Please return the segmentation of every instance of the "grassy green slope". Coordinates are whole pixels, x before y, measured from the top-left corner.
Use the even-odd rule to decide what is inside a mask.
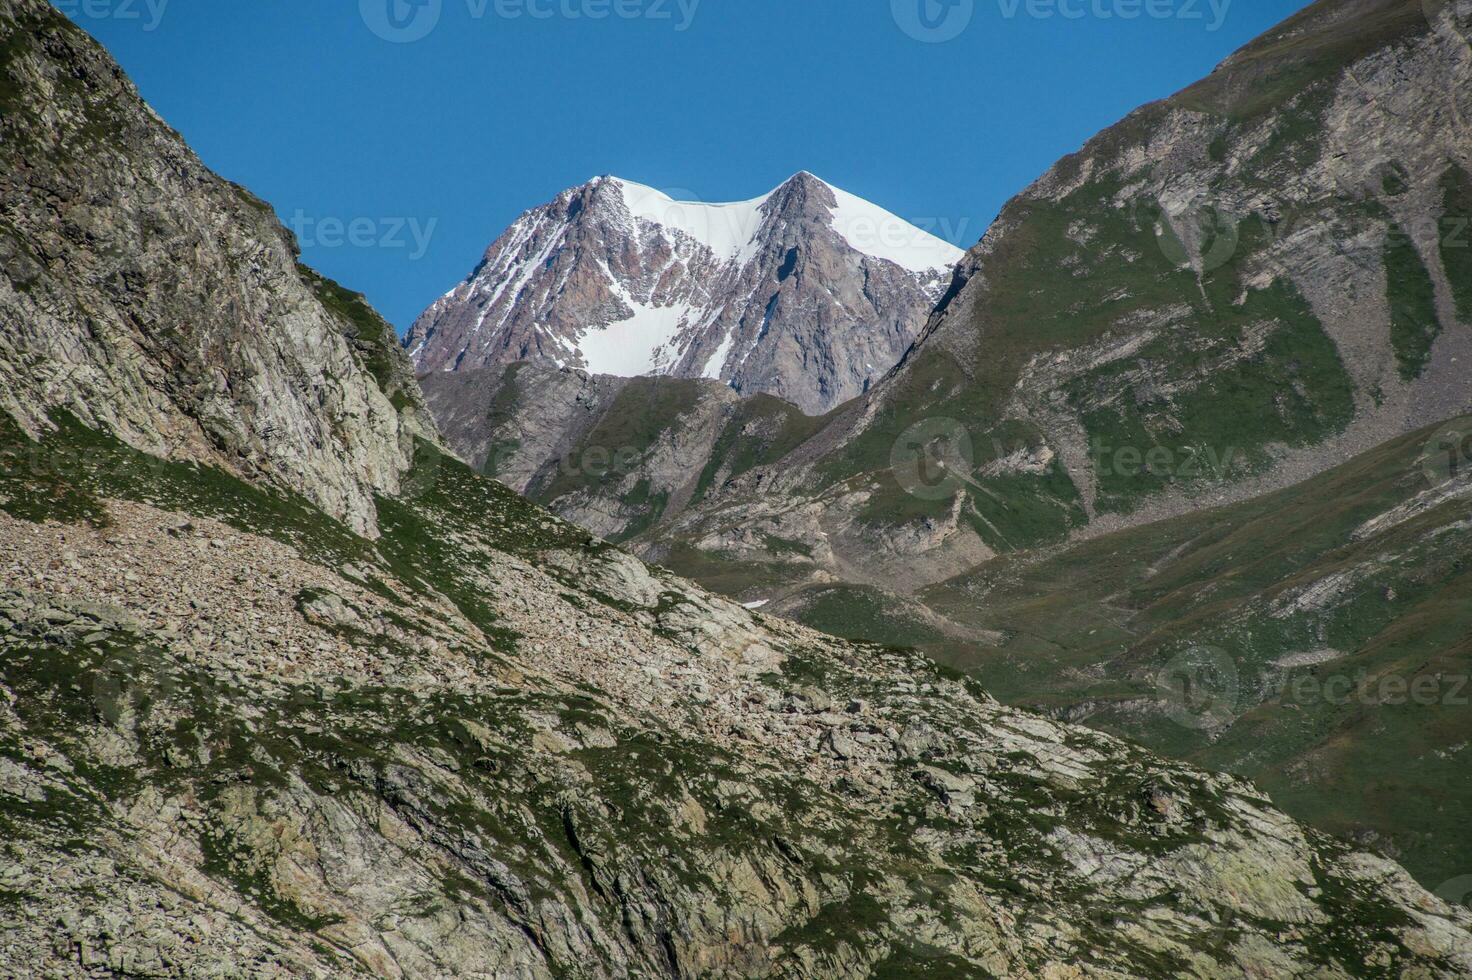
[[[1391,341],[1396,353],[1402,377],[1408,380],[1418,377],[1429,360],[1433,343],[1440,332],[1434,284],[1413,242],[1399,226],[1393,226],[1387,235],[1384,258],[1387,272],[1387,298],[1391,311]]]
[[[1040,429],[1039,406],[1080,423],[1089,448],[1088,473],[1058,463],[1041,473],[984,473],[965,491],[976,532],[996,550],[1007,551],[1056,543],[1087,520],[1079,495],[1089,483],[1099,513],[1130,513],[1162,491],[1197,491],[1261,473],[1284,447],[1313,447],[1343,431],[1355,417],[1356,391],[1340,352],[1286,273],[1278,244],[1301,227],[1333,228],[1341,239],[1384,224],[1388,214],[1375,194],[1332,187],[1284,206],[1253,213],[1252,198],[1274,201],[1323,155],[1330,97],[1347,66],[1367,54],[1428,30],[1422,5],[1406,0],[1338,0],[1313,4],[1235,55],[1212,75],[1168,100],[1142,108],[1060,162],[1046,184],[1009,202],[989,237],[988,252],[948,315],[879,391],[872,422],[822,462],[818,484],[877,481],[881,487],[863,517],[874,526],[895,525],[948,512],[951,500],[915,501],[889,474],[891,448],[914,426],[938,417],[963,425],[973,443],[978,467],[1054,438]],[[1390,245],[1385,253],[1395,312],[1395,350],[1407,379],[1420,374],[1439,329],[1424,266],[1437,258]],[[1179,155],[1201,151],[1201,160],[1138,162],[1171,113],[1184,108],[1205,115]],[[1168,218],[1149,186],[1155,178],[1176,183],[1183,166],[1213,206]],[[1447,215],[1458,213],[1469,191],[1455,171],[1445,179]],[[1122,445],[1159,466],[1121,466],[1112,453]],[[1441,259],[1456,282],[1465,249]],[[1134,339],[1143,346],[1122,356],[1098,357],[1106,349],[1125,349]]]
[[[830,416],[808,417],[791,404],[766,394],[759,394],[741,402],[723,430],[699,479],[695,499],[702,499],[719,481],[733,479],[757,467],[778,461],[822,428]]]
[[[637,537],[662,520],[676,516],[670,509],[673,491],[687,488],[692,505],[707,496],[714,488],[757,467],[776,463],[822,427],[827,417],[808,417],[791,404],[763,394],[735,403],[720,424],[719,433],[708,448],[681,431],[709,393],[701,380],[650,377],[630,379],[588,432],[560,458],[555,469],[529,486],[527,496],[556,510],[559,499],[581,491],[616,500],[629,519],[615,540],[621,542]],[[690,468],[678,474],[677,485],[669,486],[669,475],[652,472],[651,460],[656,448],[678,442],[680,457]],[[507,406],[514,404],[514,376],[502,388]],[[494,476],[494,451],[486,474]],[[492,420],[498,420],[499,407],[493,407]],[[637,477],[629,490],[629,476]]]
[[[1221,69],[1175,96],[1177,104],[1243,119],[1280,107],[1305,88],[1322,79],[1333,76],[1358,59],[1405,36],[1426,31],[1426,9],[1414,0],[1319,0],[1238,51]]]
[[[1444,218],[1441,228],[1440,251],[1452,289],[1458,318],[1462,323],[1472,323],[1472,176],[1458,166],[1453,166],[1443,175],[1442,186],[1444,194]]]
[[[1253,501],[1104,537],[1044,559],[1006,556],[924,594],[927,603],[957,622],[1006,636],[995,649],[937,647],[935,652],[976,675],[999,697],[1067,715],[1209,766],[1237,771],[1260,781],[1288,811],[1337,833],[1364,835],[1384,845],[1432,887],[1472,866],[1472,841],[1458,830],[1472,801],[1472,784],[1465,778],[1472,721],[1472,497],[1466,437],[1472,421],[1404,436],[1309,482]],[[1176,694],[1182,675],[1197,684],[1188,700]]]
[[[1082,421],[1091,446],[1100,511],[1126,511],[1171,485],[1203,483],[1215,477],[1214,469],[1171,465],[1167,473],[1120,466],[1111,454],[1120,447],[1178,462],[1196,456],[1225,461],[1238,477],[1266,468],[1271,446],[1315,444],[1341,430],[1354,416],[1353,386],[1337,351],[1301,295],[1284,279],[1263,287],[1249,284],[1271,236],[1255,222],[1231,230],[1238,243],[1230,259],[1201,277],[1174,262],[1157,207],[1143,200],[1121,209],[1112,202],[1118,187],[1094,181],[1057,202],[1029,201],[1016,205],[1017,228],[999,239],[979,298],[978,353],[968,362],[946,344],[923,345],[890,390],[874,423],[829,463],[829,478],[874,472],[886,489],[869,508],[874,521],[906,519],[914,506],[887,472],[890,449],[908,428],[931,416],[953,418],[970,432],[979,466],[1042,440],[1034,426],[1006,417],[1006,405],[1029,363],[1047,352],[1063,352],[1128,338],[1141,313],[1174,309],[1172,327],[1145,340],[1136,355],[1083,370],[1065,384],[1066,405]],[[1084,521],[1074,483],[1059,464],[1040,475],[1011,474],[980,478],[967,492],[986,523],[977,530],[999,551],[1056,541]],[[1067,232],[1077,222],[1089,222],[1094,234],[1084,243]],[[932,503],[938,512],[950,509],[949,499]]]

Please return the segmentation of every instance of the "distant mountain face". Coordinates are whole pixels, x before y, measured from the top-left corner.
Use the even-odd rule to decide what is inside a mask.
[[[491,246],[472,275],[418,318],[404,341],[420,374],[472,370],[526,361],[621,377],[651,375],[722,380],[741,394],[771,393],[818,415],[862,393],[901,359],[946,289],[963,252],[898,217],[802,172],[765,196],[737,204],[682,203],[648,187],[611,177],[597,178],[524,215]]]
[[[1141,524],[1286,487],[1427,423],[1472,410],[1472,241],[1466,232],[1472,216],[1472,1],[1425,5],[1407,0],[1322,0],[1236,53],[1199,84],[1133,113],[1058,163],[1010,203],[959,267],[955,286],[903,364],[794,453],[743,476],[654,533],[671,546],[697,541],[722,560],[790,565],[794,556],[764,547],[768,536],[817,543],[812,571],[911,592],[994,556]],[[957,465],[916,469],[915,460],[948,456]]]
[[[553,441],[519,440],[516,432],[547,414],[517,401],[552,390],[531,373],[499,394],[495,418],[473,437],[459,427],[449,440],[472,457],[496,442],[512,479],[619,453],[630,465],[578,480],[576,496],[562,499],[570,480],[531,480],[520,490],[661,562],[698,544],[700,562],[677,566],[694,575],[707,560],[761,567],[741,581],[791,580],[803,564],[816,582],[836,577],[910,592],[1006,553],[1139,524],[1291,485],[1424,424],[1472,409],[1472,387],[1463,368],[1472,353],[1472,89],[1472,1],[1424,5],[1406,0],[1339,0],[1315,4],[1230,58],[1201,83],[1132,114],[1059,163],[1012,201],[958,268],[949,293],[904,362],[863,397],[834,412],[797,448],[777,439],[758,452],[742,439],[708,439],[707,421],[743,417],[692,387],[669,418],[652,419],[632,391],[597,408],[609,419]],[[954,452],[965,471],[922,487],[894,463],[935,451]],[[465,385],[425,383],[438,418],[476,403]],[[666,465],[658,446],[708,444],[683,468]]]
[[[779,460],[822,426],[825,418],[805,415],[795,405],[765,394],[742,398],[718,380],[659,377],[619,378],[524,362],[474,371],[427,374],[421,380],[426,400],[448,442],[473,467],[612,542],[621,542],[700,503],[726,482],[758,466]]]

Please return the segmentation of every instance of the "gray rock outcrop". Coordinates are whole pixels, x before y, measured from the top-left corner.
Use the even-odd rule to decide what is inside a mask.
[[[296,244],[265,203],[208,171],[181,139],[152,113],[114,62],[77,28],[39,0],[16,0],[0,5],[0,331],[0,405],[35,433],[49,428],[48,413],[61,408],[88,424],[109,427],[132,445],[160,456],[212,463],[298,491],[365,532],[374,530],[373,493],[396,492],[416,437],[434,433],[391,328],[356,296],[298,266]]]

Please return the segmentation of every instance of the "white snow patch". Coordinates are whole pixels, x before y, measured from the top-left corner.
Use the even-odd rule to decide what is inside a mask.
[[[658,307],[625,298],[634,311],[633,317],[604,326],[586,329],[578,338],[577,343],[590,373],[632,377],[655,373],[667,367],[672,359],[671,342],[678,338],[692,310],[688,304]]]
[[[617,178],[609,178],[620,188],[626,205],[634,217],[643,219],[665,228],[677,230],[706,245],[721,260],[731,260],[742,256],[755,240],[762,223],[761,207],[772,195],[768,194],[748,201],[731,203],[708,203],[696,201],[678,201],[654,188]]]
[[[632,215],[663,227],[678,230],[707,245],[719,259],[745,261],[752,257],[763,220],[762,208],[777,190],[747,201],[731,203],[712,203],[676,200],[655,188],[614,177],[609,179],[618,186]],[[894,263],[909,271],[921,273],[951,270],[965,255],[964,250],[863,199],[816,178],[828,188],[837,200],[832,227],[856,251]]]
[[[756,610],[765,607],[771,600],[761,600],[754,602],[742,604],[744,608],[750,610]]]
[[[717,349],[707,362],[702,372],[702,377],[716,380],[720,379],[734,343],[735,330],[728,332]]]
[[[912,272],[947,270],[956,265],[965,255],[964,251],[872,203],[828,184],[839,203],[833,214],[835,231],[858,252],[892,262]]]

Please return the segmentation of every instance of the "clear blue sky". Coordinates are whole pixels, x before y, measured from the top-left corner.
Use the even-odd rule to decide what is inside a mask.
[[[115,55],[153,105],[216,171],[247,186],[306,234],[305,261],[367,296],[401,331],[432,300],[467,275],[486,247],[518,214],[604,172],[711,201],[750,199],[804,168],[910,219],[924,219],[965,248],[975,243],[1003,203],[1056,160],[1135,107],[1185,87],[1245,42],[1307,4],[1303,0],[53,0]]]

